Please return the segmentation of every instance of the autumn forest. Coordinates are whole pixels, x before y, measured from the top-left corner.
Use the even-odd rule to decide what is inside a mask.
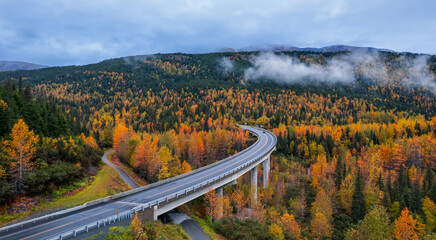
[[[379,52],[356,56],[347,52],[303,52],[295,51],[265,54],[257,52],[214,53],[206,54],[161,54],[113,59],[90,65],[46,68],[41,70],[4,72],[0,74],[0,214],[6,215],[17,210],[11,207],[24,198],[55,198],[58,190],[97,173],[103,164],[100,160],[104,150],[115,148],[114,158],[137,174],[146,183],[152,183],[200,168],[241,151],[254,142],[255,138],[240,129],[237,124],[260,125],[278,136],[277,150],[272,155],[269,189],[258,188],[258,200],[253,200],[248,176],[242,177],[235,186],[225,188],[222,200],[212,192],[184,206],[183,210],[206,221],[208,226],[223,239],[432,239],[436,236],[436,57],[405,53]],[[306,69],[309,73],[275,70],[273,63]],[[223,215],[216,215],[217,200],[222,201]],[[336,72],[338,62],[342,69],[352,68],[351,72]],[[424,69],[419,68],[424,58]],[[258,171],[260,180],[263,173]]]

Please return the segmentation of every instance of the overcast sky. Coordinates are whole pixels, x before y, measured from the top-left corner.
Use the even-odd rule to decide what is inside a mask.
[[[318,47],[340,44],[386,48],[394,50],[436,54],[436,0],[364,0],[360,1],[330,0],[290,0],[276,1],[268,0],[226,1],[214,0],[178,1],[158,0],[154,1],[138,0],[117,1],[113,0],[0,0],[0,60],[11,60],[24,61],[54,66],[75,64],[79,65],[97,62],[110,58],[162,52],[183,52],[196,53],[209,52],[228,47],[237,49],[252,46],[271,44],[305,47]]]

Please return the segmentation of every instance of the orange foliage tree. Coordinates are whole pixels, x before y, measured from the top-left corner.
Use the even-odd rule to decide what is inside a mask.
[[[226,217],[231,217],[233,213],[232,214],[233,210],[233,207],[231,205],[230,199],[226,197],[222,197],[222,203],[223,215],[221,216]]]
[[[212,189],[208,189],[210,190],[203,196],[205,196],[205,200],[208,205],[207,206],[207,210],[209,215],[213,217],[215,219],[219,219],[220,215],[221,217],[221,213],[220,202],[219,204],[220,199],[217,195],[216,191]]]
[[[296,221],[293,215],[292,214],[290,215],[287,213],[285,213],[281,218],[281,225],[282,229],[286,232],[294,239],[300,239],[301,235],[301,228],[299,224]]]
[[[16,176],[16,186],[17,190],[22,191],[24,185],[23,181],[23,177],[24,173],[31,170],[32,165],[31,160],[35,155],[36,148],[35,145],[39,140],[38,135],[35,135],[33,131],[29,131],[29,129],[25,122],[20,118],[17,123],[13,127],[11,136],[12,140],[8,140],[4,141],[5,148],[7,152],[11,159],[10,165],[14,172]]]
[[[147,134],[143,134],[143,140],[139,142],[138,146],[137,146],[134,154],[132,157],[132,166],[140,169],[145,173],[147,180],[151,181],[154,176],[157,172],[160,167],[161,167],[161,163],[160,159],[158,155],[158,138],[156,137],[152,138]]]
[[[422,228],[421,224],[410,215],[409,212],[408,208],[405,208],[401,213],[401,215],[395,221],[395,229],[394,234],[396,239],[399,240],[418,240],[420,235],[420,232]]]
[[[232,193],[231,198],[232,200],[235,205],[237,211],[237,215],[239,215],[241,209],[247,204],[247,200],[245,196],[244,195],[243,191],[239,188],[238,188]]]
[[[113,146],[115,149],[118,157],[120,158],[124,158],[126,154],[128,147],[128,143],[130,135],[128,130],[126,126],[122,123],[120,123],[115,127],[114,131],[113,140]]]

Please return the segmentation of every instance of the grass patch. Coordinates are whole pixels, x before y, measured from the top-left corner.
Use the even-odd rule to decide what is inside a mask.
[[[126,184],[124,182],[116,171],[110,167],[106,165],[104,165],[95,178],[93,182],[82,190],[74,194],[60,198],[57,202],[52,202],[48,203],[48,208],[54,205],[57,206],[59,201],[64,207],[71,207],[83,204],[83,203],[101,198],[118,193],[125,191],[130,190],[130,187]]]
[[[129,190],[130,188],[121,178],[115,170],[105,164],[94,178],[91,184],[87,185],[88,181],[87,179],[71,184],[70,186],[58,189],[52,196],[56,197],[52,200],[41,200],[37,206],[31,208],[30,210],[16,214],[4,213],[0,216],[0,225],[14,221],[23,220],[33,215],[34,216],[42,215],[59,210],[59,203],[61,203],[61,208],[63,209],[80,205],[86,202],[94,200],[125,191]],[[67,192],[71,192],[68,194],[64,194]],[[59,196],[64,195],[63,198]]]

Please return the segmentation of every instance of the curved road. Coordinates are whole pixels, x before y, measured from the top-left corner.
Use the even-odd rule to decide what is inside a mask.
[[[196,222],[190,218],[187,214],[174,211],[174,212],[168,215],[174,220],[174,223],[180,225],[191,238],[197,240],[205,240],[209,239],[203,230],[203,228]],[[104,162],[111,167],[117,171],[125,183],[134,189],[139,187],[127,173],[116,165],[108,160],[108,155],[116,151],[114,150],[106,151],[102,157],[103,162]]]
[[[117,171],[121,177],[123,181],[133,189],[140,187],[133,181],[133,180],[125,171],[121,169],[117,166],[108,160],[107,156],[111,153],[112,153],[116,150],[112,150],[105,152],[103,156],[102,157],[103,162],[104,162],[111,167]]]
[[[194,174],[173,180],[159,186],[135,193],[119,199],[93,206],[81,211],[70,213],[50,221],[45,222],[21,229],[11,230],[10,232],[0,231],[0,240],[11,240],[15,239],[26,240],[37,240],[53,238],[77,228],[88,225],[101,220],[115,215],[117,210],[121,212],[130,210],[135,207],[158,199],[193,186],[218,176],[242,165],[257,157],[270,153],[275,146],[276,142],[276,137],[271,133],[264,130],[246,126],[242,126],[242,128],[253,132],[258,136],[258,140],[245,151],[239,153],[231,157],[227,160],[221,163],[197,172]]]

